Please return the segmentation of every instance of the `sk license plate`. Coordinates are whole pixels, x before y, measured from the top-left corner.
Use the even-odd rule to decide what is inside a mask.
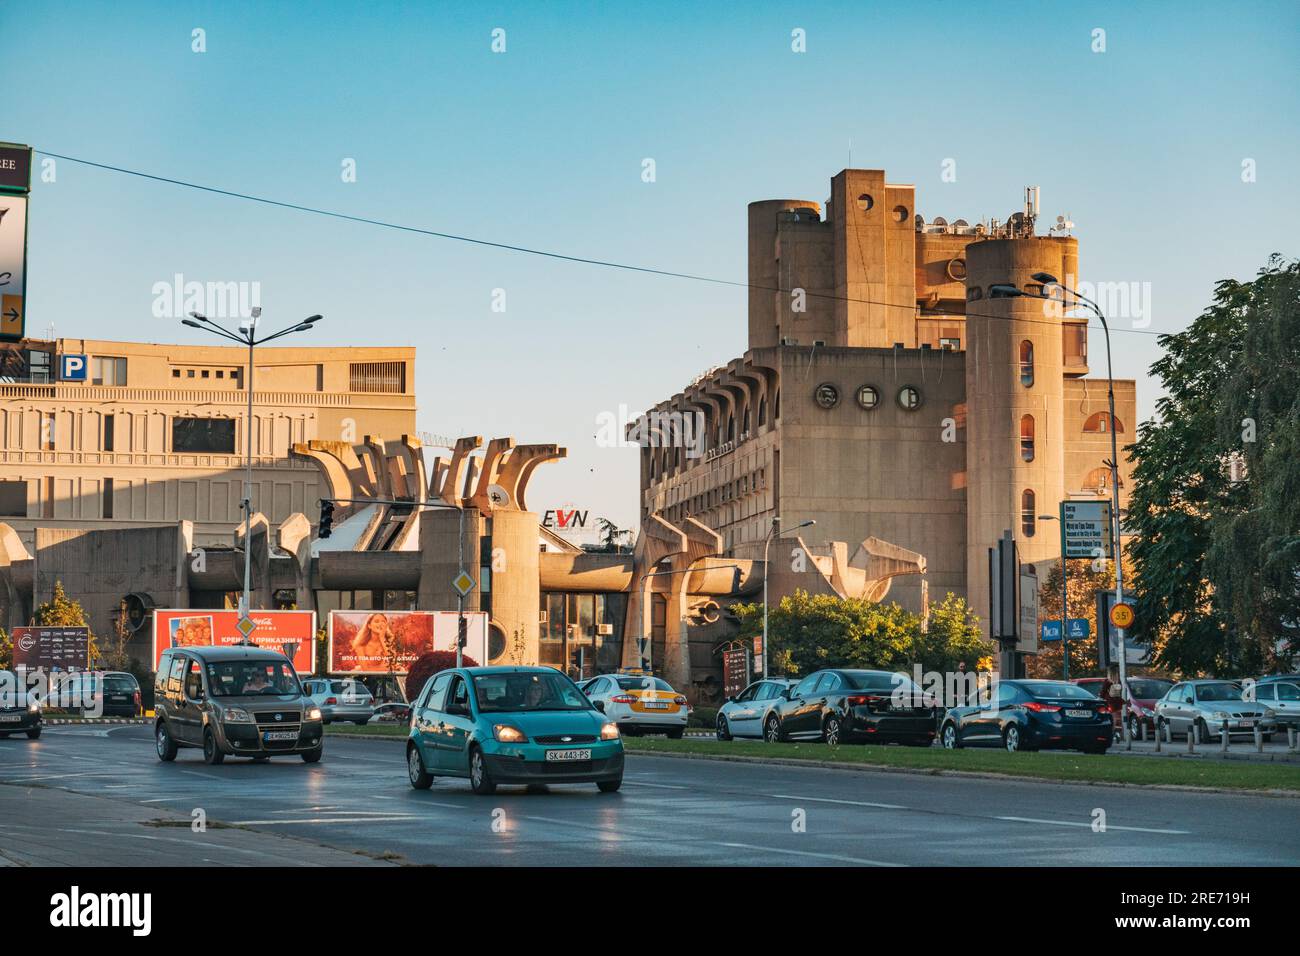
[[[645,709],[664,710],[668,709],[671,705],[667,702],[661,701],[650,701],[642,703]]]
[[[546,754],[546,760],[550,762],[583,761],[591,759],[591,749],[570,749],[568,750],[549,750]]]
[[[1067,717],[1076,718],[1088,718],[1093,716],[1093,712],[1089,710],[1077,709],[1069,709],[1065,712]]]
[[[15,723],[21,721],[21,715],[0,715],[0,722],[9,723]]]
[[[296,740],[299,733],[292,731],[277,731],[273,732],[264,732],[264,740],[269,741],[277,741]]]

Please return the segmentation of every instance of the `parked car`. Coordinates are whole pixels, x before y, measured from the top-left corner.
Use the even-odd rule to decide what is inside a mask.
[[[1292,680],[1282,679],[1262,679],[1255,687],[1255,700],[1273,712],[1279,728],[1289,727],[1300,728],[1300,678]]]
[[[938,700],[926,694],[905,674],[872,670],[835,669],[817,671],[782,692],[782,697],[763,720],[764,738],[770,742],[789,740],[821,740],[829,744],[856,742],[900,743],[915,746],[929,746],[935,737]]]
[[[12,732],[25,733],[28,738],[35,739],[40,737],[43,725],[42,705],[35,695],[28,694],[24,685],[12,671],[0,670],[0,739],[9,737]]]
[[[276,755],[298,754],[307,763],[320,761],[323,750],[322,711],[306,696],[290,661],[283,654],[250,646],[217,647],[193,646],[166,649],[160,661],[155,683],[155,732],[157,756],[163,761],[174,761],[180,747],[202,748],[205,763],[219,765],[227,755],[246,756],[261,761]]]
[[[406,752],[409,782],[414,789],[427,789],[435,776],[467,777],[475,794],[491,794],[501,784],[541,785],[567,783],[594,783],[606,794],[620,789],[624,767],[623,745],[616,722],[598,711],[567,676],[551,667],[474,667],[444,670],[429,680],[413,707],[413,716]]]
[[[141,689],[135,676],[127,672],[108,671],[104,672],[81,672],[68,675],[57,684],[52,695],[59,705],[70,712],[78,715],[135,717],[143,715]]]
[[[1011,752],[1042,749],[1078,749],[1088,753],[1104,753],[1113,742],[1113,718],[1111,705],[1077,684],[1061,680],[1000,680],[993,700],[952,709],[945,715],[940,730],[940,742],[947,750],[970,746],[1000,746]]]
[[[326,724],[336,721],[353,723],[363,725],[369,722],[374,712],[374,698],[369,689],[359,681],[351,678],[312,678],[303,682],[304,691],[320,709]]]
[[[632,735],[647,733],[663,733],[673,739],[681,739],[686,728],[690,709],[686,697],[680,694],[661,678],[637,674],[610,674],[597,677],[585,687],[585,695],[597,709],[616,722],[621,733]]]
[[[1150,733],[1155,733],[1155,719],[1154,706],[1174,685],[1173,681],[1164,678],[1142,677],[1133,677],[1128,679],[1129,695],[1129,712],[1127,717],[1130,736],[1135,739],[1141,737],[1141,728],[1144,724]],[[1113,717],[1116,741],[1122,739],[1121,697],[1118,693],[1118,683],[1107,677],[1079,678],[1072,682],[1086,689],[1111,707]]]
[[[1253,734],[1256,726],[1260,726],[1265,740],[1270,739],[1277,725],[1275,712],[1261,701],[1246,701],[1242,685],[1233,681],[1204,679],[1178,683],[1155,705],[1158,733],[1167,725],[1172,735],[1188,735],[1198,728],[1202,741],[1221,736],[1226,721],[1229,735]]]
[[[716,721],[716,738],[721,741],[730,740],[734,737],[749,738],[762,738],[767,717],[775,705],[784,698],[782,692],[794,686],[797,681],[781,678],[769,678],[751,683],[739,694],[728,699],[718,711]]]
[[[374,709],[370,722],[382,724],[387,723],[409,725],[411,714],[411,708],[410,704],[393,702],[381,704]]]

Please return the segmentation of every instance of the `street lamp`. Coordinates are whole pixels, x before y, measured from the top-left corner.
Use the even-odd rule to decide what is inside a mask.
[[[1076,301],[1089,309],[1099,320],[1103,328],[1106,347],[1108,390],[1109,426],[1111,437],[1112,455],[1110,460],[1112,503],[1111,532],[1116,573],[1116,604],[1123,603],[1123,582],[1120,522],[1118,459],[1111,345],[1107,320],[1097,304],[1077,291],[1066,286],[1054,276],[1045,272],[1037,272],[1031,276],[1035,281],[1070,294]],[[990,296],[995,298],[1014,297],[1028,297],[1063,303],[1063,297],[1045,292],[1037,294],[1025,292],[1011,285],[999,284],[991,287]],[[1118,630],[1119,642],[1119,661],[1120,683],[1126,705],[1129,697],[1127,681],[1124,629]],[[1131,747],[1128,720],[1122,720],[1126,747]]]
[[[313,315],[295,325],[259,339],[255,337],[256,323],[263,310],[259,307],[253,307],[251,321],[241,325],[236,333],[197,312],[189,312],[190,318],[182,319],[182,324],[189,327],[204,330],[248,347],[247,380],[245,384],[247,391],[245,485],[242,506],[245,513],[245,534],[244,549],[245,559],[243,592],[241,600],[241,618],[251,611],[251,521],[253,401],[254,347],[295,332],[310,330],[321,319],[322,315]]]
[[[763,626],[762,649],[762,678],[767,680],[768,674],[768,559],[770,544],[774,537],[780,537],[806,527],[814,526],[817,522],[811,518],[780,534],[777,533],[781,520],[780,516],[773,516],[770,529],[766,537],[764,553],[763,584]]]

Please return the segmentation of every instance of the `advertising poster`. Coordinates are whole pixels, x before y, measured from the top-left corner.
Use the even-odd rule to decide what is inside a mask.
[[[406,674],[414,660],[432,650],[455,651],[459,614],[454,611],[331,611],[329,618],[329,674]],[[466,612],[468,644],[464,653],[482,664],[487,660],[487,612]]]
[[[153,649],[155,671],[163,652],[169,648],[189,646],[234,646],[244,640],[237,627],[239,612],[234,610],[190,609],[155,609],[154,614]],[[309,675],[315,670],[315,613],[311,611],[283,610],[272,611],[254,610],[250,616],[257,626],[251,636],[252,643],[259,647],[279,651],[292,660],[295,670],[301,675]]]
[[[22,626],[13,628],[12,634],[13,648],[13,664],[17,668],[56,670],[84,670],[88,668],[89,629],[84,626]]]

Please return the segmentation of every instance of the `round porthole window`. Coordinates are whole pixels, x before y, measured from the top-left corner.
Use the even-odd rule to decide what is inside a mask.
[[[964,281],[967,276],[967,270],[965,258],[957,257],[950,260],[947,265],[946,270],[948,277],[954,281]]]
[[[905,222],[908,217],[908,211],[906,207],[902,205],[898,205],[894,207],[893,213],[893,217],[896,222],[901,223]]]
[[[915,387],[910,385],[906,385],[899,389],[897,399],[898,403],[901,408],[909,411],[917,409],[921,404],[922,400],[920,391]]]
[[[827,383],[823,383],[817,386],[814,395],[814,399],[819,406],[825,409],[830,409],[837,405],[839,398],[838,390],[833,384]]]
[[[857,201],[859,206],[862,211],[868,211],[872,209],[874,204],[873,196],[864,193],[859,196]]]
[[[879,399],[879,393],[877,389],[870,385],[862,385],[857,392],[857,401],[861,408],[868,410],[873,409],[878,405]]]

